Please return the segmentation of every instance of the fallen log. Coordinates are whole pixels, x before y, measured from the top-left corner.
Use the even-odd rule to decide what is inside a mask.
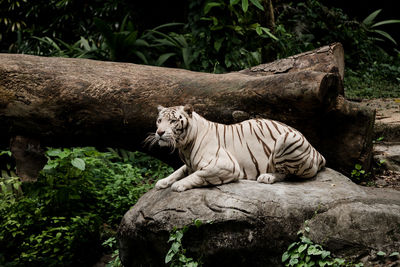
[[[222,74],[199,73],[180,69],[165,68],[124,63],[106,62],[83,59],[53,58],[11,54],[0,54],[0,145],[7,146],[10,139],[16,136],[22,136],[40,141],[43,146],[77,146],[90,145],[104,147],[119,147],[129,149],[142,149],[142,141],[148,133],[154,131],[154,122],[157,112],[156,106],[160,104],[167,106],[189,103],[193,105],[196,111],[208,119],[223,123],[232,123],[254,117],[266,117],[284,122],[299,129],[322,154],[326,155],[328,165],[347,174],[351,171],[355,163],[362,163],[368,169],[371,152],[372,130],[374,115],[371,111],[359,112],[359,107],[354,103],[349,111],[342,108],[348,102],[338,96],[343,92],[342,78],[343,66],[339,59],[332,60],[333,54],[337,59],[341,46],[336,44],[327,48],[320,48],[318,53],[314,53],[316,65],[311,69],[313,53],[296,57],[291,61],[296,67],[284,73],[264,75],[253,75],[256,71],[247,71]],[[348,149],[353,137],[359,141]],[[333,132],[324,130],[327,126],[338,130]],[[282,65],[282,59],[275,64]],[[342,139],[350,135],[351,139]]]

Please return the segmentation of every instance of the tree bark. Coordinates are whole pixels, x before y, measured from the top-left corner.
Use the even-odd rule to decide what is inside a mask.
[[[255,76],[262,76],[294,72],[303,71],[305,70],[339,74],[343,81],[344,73],[344,51],[342,45],[339,43],[334,43],[317,49],[292,56],[269,63],[263,64],[247,69],[240,71],[240,73]],[[343,94],[343,87],[340,93]]]
[[[11,137],[22,136],[41,141],[42,146],[77,146],[90,145],[104,147],[120,147],[128,149],[142,149],[142,143],[148,132],[155,132],[156,105],[170,106],[190,103],[198,113],[210,120],[222,123],[232,123],[253,117],[263,117],[282,121],[302,131],[312,144],[326,156],[329,166],[348,174],[356,163],[362,162],[367,168],[371,152],[370,148],[374,115],[371,111],[360,112],[357,104],[352,104],[350,108],[343,109],[350,104],[340,96],[343,92],[342,80],[343,64],[341,45],[335,44],[320,49],[239,72],[223,74],[213,74],[193,72],[186,70],[82,59],[50,58],[25,55],[0,54],[0,145],[6,145]],[[345,135],[356,138],[357,142],[353,144],[353,138],[343,139]],[[332,128],[336,131],[325,131]],[[348,150],[350,143],[352,150]]]

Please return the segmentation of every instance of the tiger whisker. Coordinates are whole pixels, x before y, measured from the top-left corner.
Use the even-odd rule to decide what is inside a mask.
[[[159,138],[157,138],[157,136],[153,133],[152,133],[143,141],[143,145],[145,146],[149,146],[148,147],[150,150],[157,142]]]

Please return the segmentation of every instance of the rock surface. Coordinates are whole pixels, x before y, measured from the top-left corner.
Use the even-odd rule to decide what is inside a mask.
[[[189,255],[197,258],[201,256],[204,266],[279,266],[282,254],[290,243],[296,239],[298,230],[302,229],[305,220],[310,220],[310,237],[315,242],[323,245],[338,256],[364,257],[373,250],[377,251],[381,250],[389,253],[400,250],[400,192],[395,190],[363,187],[354,184],[348,178],[333,170],[328,168],[318,174],[316,178],[304,181],[295,180],[269,185],[247,180],[215,187],[195,189],[179,193],[167,189],[158,191],[152,190],[144,195],[133,208],[126,213],[121,223],[118,234],[120,249],[120,256],[124,266],[164,266],[164,258],[170,246],[167,242],[170,230],[192,224],[195,219],[213,223],[204,223],[200,228],[190,228],[184,237],[183,244]]]
[[[376,117],[374,129],[374,134],[375,138],[383,137],[385,142],[400,142],[400,98],[386,98],[388,99],[381,98],[376,99],[365,99],[361,101],[360,105],[366,107],[376,110]]]
[[[375,145],[374,148],[374,158],[376,162],[381,162],[385,165],[386,169],[394,171],[400,172],[400,142],[396,143],[392,142],[388,143],[380,143]]]

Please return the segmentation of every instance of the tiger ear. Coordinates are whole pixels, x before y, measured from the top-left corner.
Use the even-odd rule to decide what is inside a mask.
[[[193,106],[189,104],[187,104],[184,106],[184,110],[189,116],[190,117],[192,116],[193,108]]]
[[[157,106],[158,112],[162,111],[165,107],[164,107],[160,105]]]

